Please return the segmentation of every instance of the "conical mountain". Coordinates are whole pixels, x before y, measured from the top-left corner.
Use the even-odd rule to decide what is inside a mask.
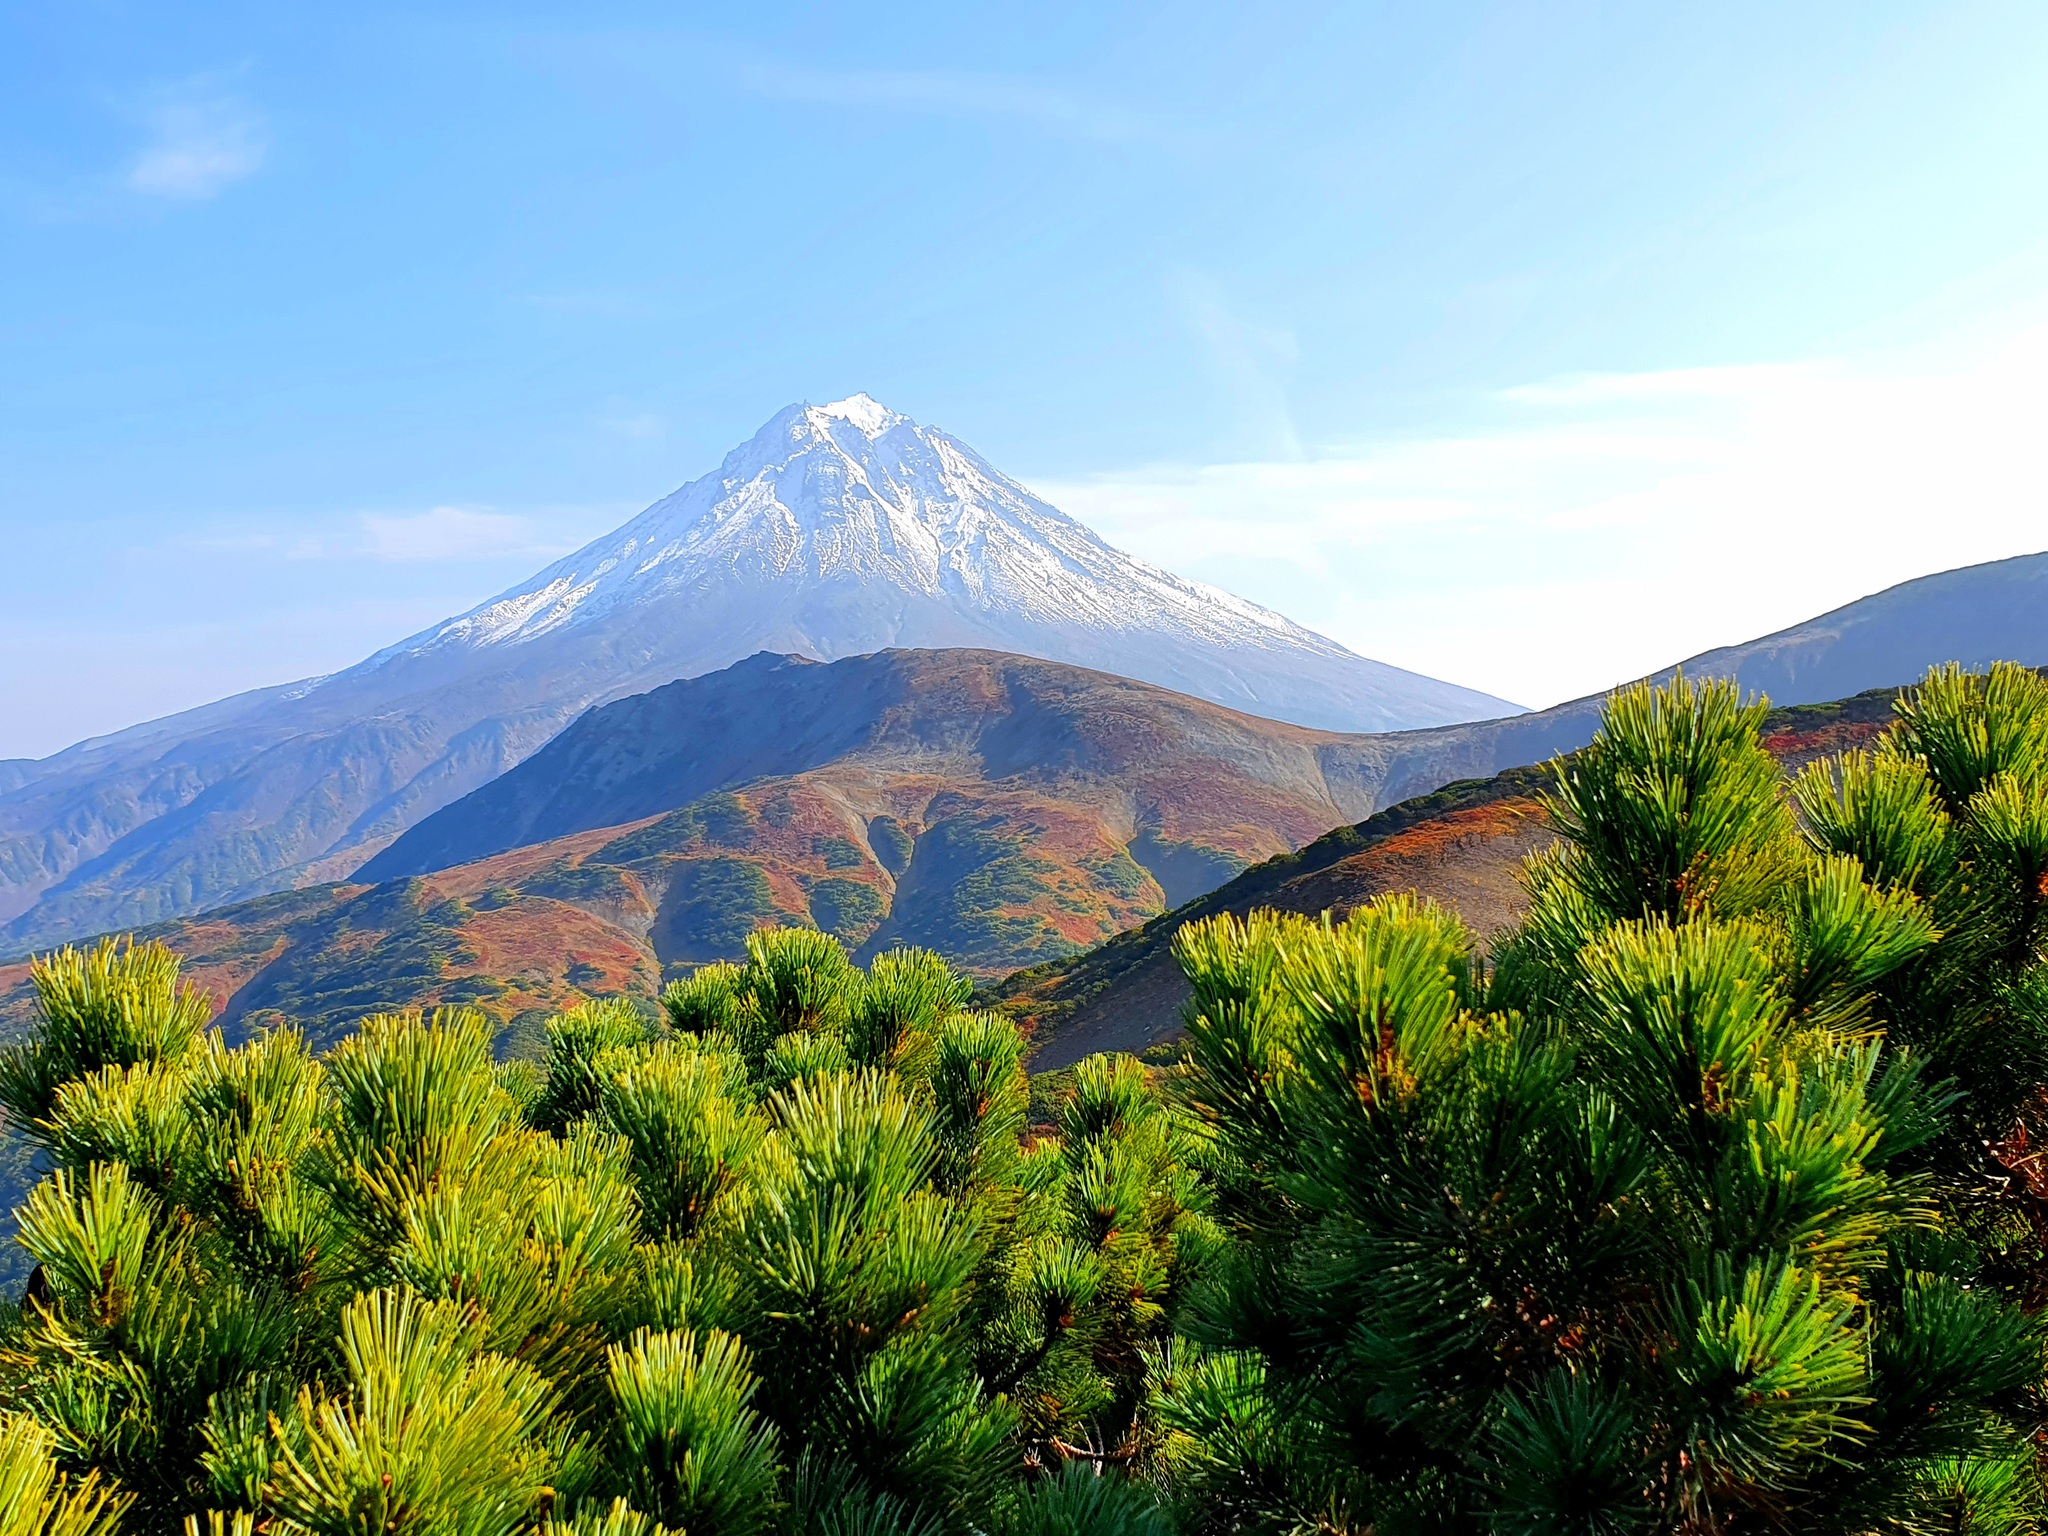
[[[973,646],[1084,664],[1293,723],[1347,730],[1397,729],[1513,713],[1509,703],[1364,659],[1272,612],[1133,560],[997,471],[962,443],[858,395],[826,406],[789,406],[709,474],[511,591],[331,676],[247,694],[80,744],[39,762],[0,765],[0,951],[29,949],[347,875],[417,821],[521,762],[588,706],[721,668],[761,650],[831,659],[893,647]]]
[[[1515,714],[1510,702],[1368,660],[1272,611],[1133,559],[998,471],[962,442],[859,395],[830,404],[789,406],[709,474],[517,587],[372,659],[372,663],[600,639],[608,658],[638,678],[648,666],[690,676],[762,651],[830,659],[888,648],[973,646],[1084,664],[1262,715],[1325,729],[1378,732]]]

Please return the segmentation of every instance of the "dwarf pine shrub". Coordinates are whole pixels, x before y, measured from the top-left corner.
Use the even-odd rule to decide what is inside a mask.
[[[1784,775],[1758,739],[1763,707],[1716,683],[1623,690],[1591,746],[1556,765],[1555,844],[1525,864],[1523,919],[1489,947],[1429,902],[1389,896],[1336,920],[1261,913],[1189,924],[1174,945],[1189,986],[1186,1061],[1162,1070],[1119,1056],[1081,1062],[1035,1122],[1022,1038],[933,954],[898,950],[860,969],[829,934],[772,929],[665,992],[658,1024],[623,999],[590,1002],[547,1021],[539,1063],[496,1063],[490,1022],[464,1009],[377,1015],[323,1057],[287,1028],[229,1046],[162,946],[111,942],[37,962],[38,1027],[0,1055],[0,1107],[49,1169],[18,1215],[35,1277],[0,1336],[0,1535],[970,1536],[1220,1533],[2026,1532],[2040,1528],[2048,1233],[2048,683],[2002,667],[1932,672],[1876,745]]]

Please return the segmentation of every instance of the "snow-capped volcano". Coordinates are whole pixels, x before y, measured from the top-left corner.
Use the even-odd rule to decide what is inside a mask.
[[[349,875],[411,825],[522,761],[586,708],[771,651],[828,660],[895,647],[968,647],[1013,652],[1124,675],[1253,713],[1316,727],[1371,732],[1512,714],[1504,701],[1367,660],[1267,610],[1128,558],[957,442],[859,395],[827,405],[787,407],[712,472],[518,587],[331,676],[250,693],[79,745],[35,764],[12,764],[0,796],[0,954],[209,908],[242,898]]]
[[[372,667],[404,655],[528,645],[578,631],[612,630],[634,656],[670,656],[685,676],[766,648],[828,659],[895,646],[980,646],[1087,664],[1295,723],[1352,731],[1399,729],[1514,713],[1505,701],[1367,660],[1269,610],[1131,558],[991,466],[966,445],[860,394],[828,404],[788,406],[710,474],[685,486],[618,529],[498,597],[372,658]]]

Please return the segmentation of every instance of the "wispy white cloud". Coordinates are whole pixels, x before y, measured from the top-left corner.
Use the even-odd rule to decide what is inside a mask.
[[[151,136],[132,163],[127,178],[128,188],[140,194],[179,200],[204,200],[261,169],[268,149],[263,117],[247,101],[224,89],[217,78],[199,78],[157,93],[143,108]]]
[[[1499,420],[1484,430],[1343,444],[1304,457],[1147,468],[1039,487],[1048,497],[1140,555],[1275,606],[1373,656],[1538,705],[1596,690],[1701,650],[1766,633],[1893,583],[1962,564],[2048,549],[2048,326],[2032,325],[1946,353],[1558,378],[1505,392],[1493,406]]]
[[[873,108],[948,117],[1017,119],[1066,136],[1095,141],[1180,146],[1198,141],[1201,130],[1157,115],[1028,80],[981,72],[817,69],[779,62],[754,61],[739,66],[739,83],[759,95],[786,101]]]

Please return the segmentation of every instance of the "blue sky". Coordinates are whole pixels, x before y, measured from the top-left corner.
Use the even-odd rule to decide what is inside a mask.
[[[0,751],[21,756],[241,688],[331,669],[487,595],[700,472],[786,402],[866,392],[955,434],[1133,551],[1279,607],[1367,653],[1540,705],[1796,619],[1906,575],[2048,546],[2048,483],[2039,448],[2048,363],[2048,8],[2037,4],[822,6],[133,6],[0,5]]]

